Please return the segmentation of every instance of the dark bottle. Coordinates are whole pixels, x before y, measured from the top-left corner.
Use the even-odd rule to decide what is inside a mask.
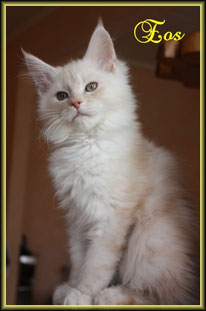
[[[27,243],[26,237],[24,234],[22,237],[22,242],[20,247],[19,260],[19,275],[17,293],[17,304],[20,305],[28,305],[32,304],[32,283],[35,271],[36,263],[36,258],[28,248]]]

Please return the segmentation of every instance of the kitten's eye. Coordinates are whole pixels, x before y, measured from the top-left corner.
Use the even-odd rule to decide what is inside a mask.
[[[98,83],[94,82],[90,82],[90,83],[86,85],[85,90],[87,92],[91,92],[95,90],[96,90],[97,86],[98,88]]]
[[[68,93],[64,92],[59,92],[56,94],[56,98],[60,101],[62,101],[66,99],[67,97],[68,99]]]

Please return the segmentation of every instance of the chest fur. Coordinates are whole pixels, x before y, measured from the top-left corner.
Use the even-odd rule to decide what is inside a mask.
[[[101,146],[93,142],[86,140],[79,143],[56,150],[50,157],[49,164],[49,168],[55,187],[57,195],[63,204],[75,204],[79,206],[84,206],[98,200],[103,202],[108,201],[109,187],[109,182],[111,178],[112,161],[111,156],[102,150]]]
[[[136,178],[137,174],[135,166],[130,158],[130,149],[122,146],[121,141],[113,142],[103,140],[99,141],[85,139],[77,143],[62,148],[57,150],[51,155],[49,168],[55,187],[57,196],[61,203],[61,207],[74,209],[75,213],[79,211],[89,214],[94,213],[101,215],[107,213],[108,209],[115,206],[123,207],[135,206],[137,195]]]

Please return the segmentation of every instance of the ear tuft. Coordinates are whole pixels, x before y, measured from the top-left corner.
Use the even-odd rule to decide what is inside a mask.
[[[117,62],[116,61],[116,56],[112,40],[109,34],[105,29],[103,25],[102,19],[100,18],[98,22],[97,26],[94,31],[90,40],[88,48],[84,57],[86,59],[88,59],[95,62],[98,66],[106,71],[113,72],[115,71]]]
[[[101,17],[98,18],[98,22],[97,26],[99,27],[103,27],[104,29],[103,21]]]
[[[38,58],[27,52],[21,48],[22,53],[23,53],[26,65],[31,76],[36,86],[39,93],[43,93],[47,91],[52,83],[55,71],[55,68],[47,64]]]

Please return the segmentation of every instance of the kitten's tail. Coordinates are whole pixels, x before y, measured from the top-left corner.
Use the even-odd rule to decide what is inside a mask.
[[[199,299],[197,296],[195,299],[194,295],[189,297],[189,296],[185,297],[184,301],[176,301],[174,302],[172,296],[171,298],[171,302],[169,296],[166,302],[162,301],[161,301],[160,297],[154,293],[150,293],[146,291],[138,291],[132,290],[126,287],[120,286],[113,286],[106,288],[99,292],[95,297],[93,303],[95,305],[160,305],[164,304],[179,305],[183,304],[190,305],[194,305],[199,304]]]

